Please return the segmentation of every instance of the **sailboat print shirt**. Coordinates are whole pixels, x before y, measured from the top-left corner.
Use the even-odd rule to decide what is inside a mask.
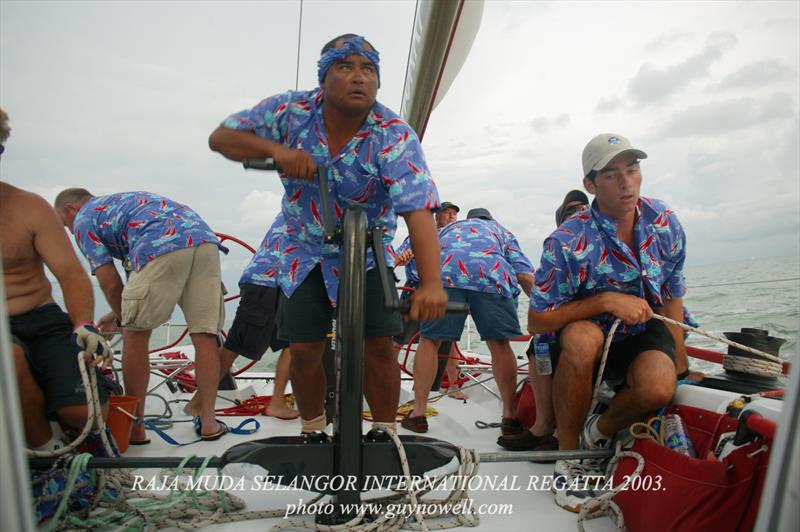
[[[416,260],[413,258],[408,262],[406,263],[404,267],[407,280],[414,283],[419,284],[419,276],[416,264]],[[401,244],[396,250],[396,254],[400,254],[408,250],[412,250],[410,238],[406,237]]]
[[[123,261],[127,270],[138,271],[155,258],[170,252],[207,243],[215,243],[224,253],[228,251],[205,222],[191,209],[168,198],[148,192],[139,191],[121,193],[93,198],[83,205],[74,219],[73,233],[78,246],[87,259],[93,273],[96,269],[117,259]]]
[[[273,288],[277,286],[277,276],[280,270],[281,242],[286,226],[282,213],[278,213],[272,225],[245,269],[239,281],[240,284],[253,284]]]
[[[651,307],[662,307],[665,299],[682,298],[686,291],[684,272],[685,252],[685,234],[674,212],[663,201],[641,197],[638,203],[634,226],[634,241],[639,245],[634,251],[617,238],[617,221],[599,212],[595,200],[591,208],[568,219],[545,240],[541,263],[535,274],[535,282],[530,301],[530,308],[536,312],[553,311],[569,301],[582,299],[607,291],[621,292],[646,299]],[[625,325],[623,321],[615,332],[614,341],[643,332],[646,324]],[[615,320],[613,315],[607,313],[590,318],[607,333]]]
[[[338,154],[330,155],[323,119],[323,92],[319,88],[312,91],[291,91],[267,98],[251,109],[234,114],[221,123],[227,128],[252,132],[259,136],[311,154],[318,166],[327,169],[334,224],[339,224],[347,206],[361,207],[366,213],[370,227],[382,227],[384,248],[388,265],[394,266],[394,256],[391,244],[396,228],[396,215],[422,209],[437,209],[439,205],[437,190],[430,176],[419,141],[414,131],[392,111],[376,101],[359,131]],[[279,285],[288,298],[316,265],[320,263],[330,303],[336,305],[339,273],[339,245],[323,244],[323,226],[318,177],[312,183],[280,175],[285,191],[282,201],[282,211],[285,221],[281,246]],[[367,269],[375,267],[371,250],[367,260]]]
[[[520,291],[516,273],[531,273],[533,269],[532,264],[521,250],[518,241],[512,233],[496,222],[477,218],[454,222],[442,228],[440,234],[442,280],[445,287],[463,289],[487,293],[494,293],[506,298],[516,298]]]

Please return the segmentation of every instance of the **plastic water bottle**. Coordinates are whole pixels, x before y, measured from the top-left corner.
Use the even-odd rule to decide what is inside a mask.
[[[535,367],[538,375],[552,375],[552,363],[549,348],[549,344],[544,342],[535,342],[534,346],[535,354]]]
[[[681,418],[676,414],[669,414],[664,417],[664,442],[667,447],[679,453],[692,457],[696,457],[696,453]]]

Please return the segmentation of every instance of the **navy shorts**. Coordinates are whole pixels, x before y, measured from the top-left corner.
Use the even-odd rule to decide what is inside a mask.
[[[239,283],[240,298],[235,317],[223,346],[232,352],[252,360],[260,360],[269,347],[276,354],[288,346],[287,342],[282,341],[277,338],[275,326],[278,302],[278,289],[249,283]]]
[[[43,393],[45,398],[46,412],[48,419],[55,420],[58,410],[65,407],[86,404],[86,396],[77,361],[78,347],[72,340],[73,325],[68,315],[55,303],[49,303],[21,315],[10,317],[11,341],[23,350],[32,374]],[[115,386],[98,372],[98,387],[102,404],[107,402],[110,390]]]
[[[465,302],[469,304],[471,314],[482,340],[505,340],[521,336],[519,321],[516,310],[515,300],[496,294],[479,292],[470,290],[453,288],[445,288],[450,302]],[[439,320],[422,322],[420,326],[420,333],[423,337],[435,340],[445,340],[458,341],[461,337],[466,319],[466,314],[449,314]]]
[[[278,310],[278,338],[288,342],[313,342],[325,340],[330,329],[333,313],[333,308],[329,301],[320,266],[318,264],[296,289],[290,298],[280,291]],[[386,309],[383,292],[378,271],[374,268],[366,271],[365,288],[365,337],[392,337],[402,332],[402,325],[399,311]],[[390,268],[390,279],[392,273]]]
[[[647,322],[645,331],[637,335],[627,337],[611,344],[605,366],[603,380],[614,381],[624,381],[629,367],[638,355],[645,351],[653,350],[664,352],[674,363],[675,359],[675,344],[671,333],[667,327],[661,320],[652,319]],[[560,335],[560,330],[554,343],[550,345],[551,361],[554,372],[558,362],[561,348],[559,343]],[[600,361],[598,359],[595,369],[595,378],[598,370]]]

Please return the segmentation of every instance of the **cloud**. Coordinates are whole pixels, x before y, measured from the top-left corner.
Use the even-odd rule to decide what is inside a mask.
[[[622,99],[616,96],[610,96],[605,98],[601,98],[598,102],[596,106],[595,111],[599,113],[608,113],[618,111],[625,105]]]
[[[660,35],[643,46],[648,51],[656,51],[667,50],[673,47],[673,45],[686,41],[694,35],[691,32],[676,30],[671,31]]]
[[[259,227],[265,230],[270,227],[275,218],[276,213],[280,211],[281,195],[268,191],[253,190],[245,197],[240,208],[241,222],[247,227]]]
[[[705,47],[701,52],[690,57],[678,64],[663,68],[659,68],[647,63],[641,66],[638,72],[628,85],[628,94],[642,105],[660,103],[691,84],[695,80],[701,79],[707,75],[712,64],[721,59],[724,51],[732,46],[737,42],[737,38],[731,33],[712,33]]]
[[[668,118],[658,134],[661,138],[726,134],[738,129],[762,125],[767,122],[789,118],[793,116],[793,100],[787,93],[779,92],[761,100],[749,97],[708,103],[690,107],[672,115]]]
[[[553,117],[537,117],[530,121],[530,125],[532,129],[539,133],[544,133],[553,128],[561,128],[567,126],[570,122],[569,114],[565,113],[562,113]]]
[[[717,92],[721,90],[742,88],[761,87],[767,84],[796,78],[797,72],[792,68],[775,60],[763,60],[746,65],[726,76],[719,82],[709,86],[707,90]]]

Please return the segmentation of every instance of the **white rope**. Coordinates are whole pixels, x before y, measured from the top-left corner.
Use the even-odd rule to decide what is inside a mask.
[[[626,489],[643,471],[645,464],[643,456],[637,452],[621,450],[621,443],[618,442],[615,456],[610,460],[606,473],[606,478],[613,478],[617,468],[622,459],[627,457],[635,459],[637,463],[635,470],[621,483],[612,489],[597,497],[589,499],[582,504],[577,520],[577,527],[579,532],[585,532],[584,525],[584,520],[593,519],[607,515],[616,523],[617,531],[622,532],[627,530],[624,521],[624,517],[620,508],[613,500],[618,493]]]
[[[783,360],[779,357],[728,339],[724,337],[699,328],[693,327],[685,324],[657,314],[653,314],[653,318],[679,327],[685,330],[699,334],[761,357],[761,360],[749,357],[726,354],[723,359],[723,367],[726,369],[759,375],[772,377],[781,375],[783,367]]]
[[[593,411],[596,404],[598,395],[604,372],[610,347],[615,333],[622,320],[623,319],[617,318],[613,323],[606,337],[602,353],[592,396],[592,403],[590,407],[589,412]]]

